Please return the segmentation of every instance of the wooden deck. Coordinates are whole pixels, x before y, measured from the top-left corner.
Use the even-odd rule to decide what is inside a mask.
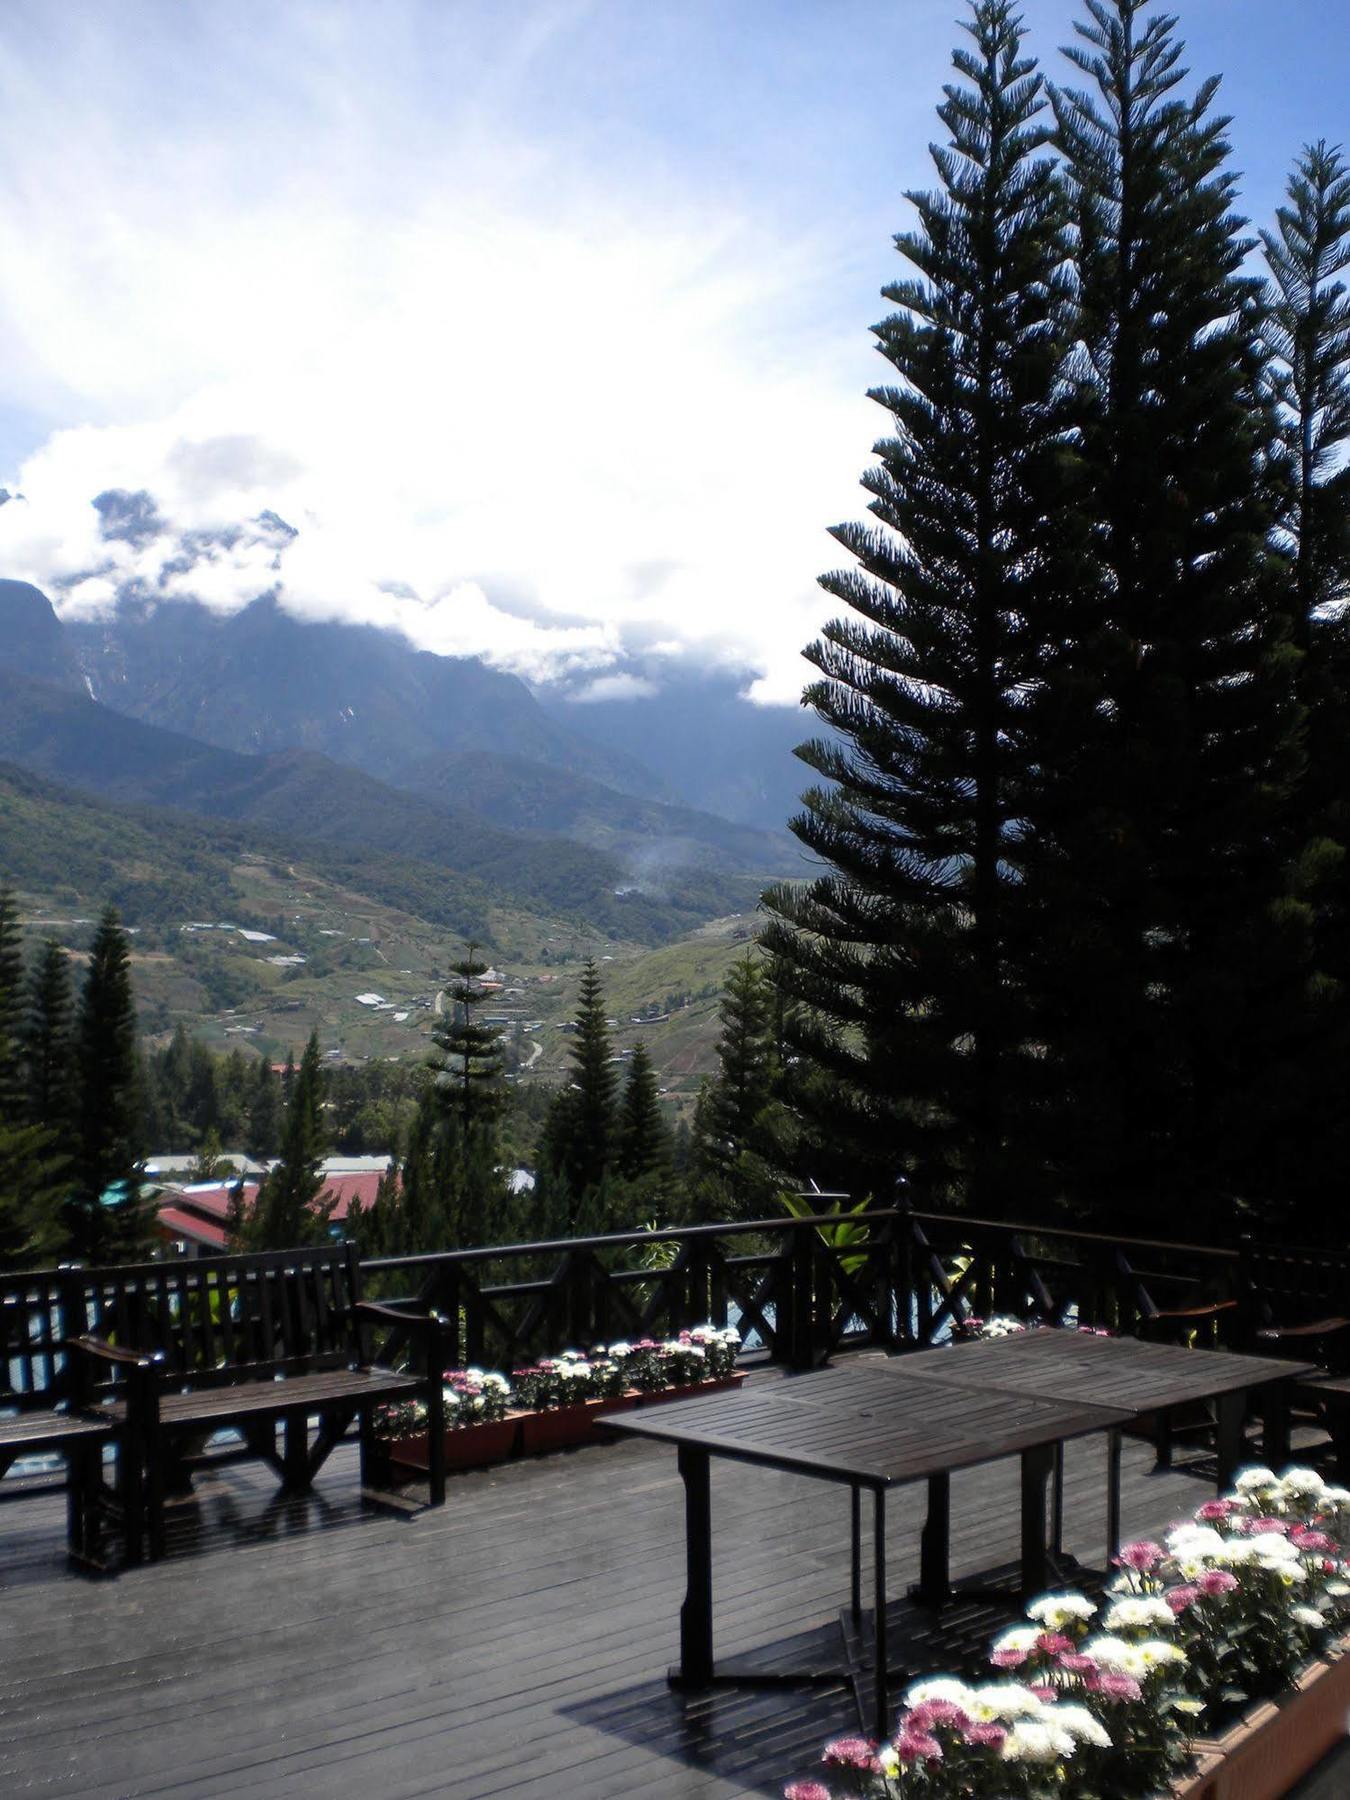
[[[846,1690],[753,1690],[680,1698],[666,1688],[684,1576],[682,1494],[670,1450],[633,1440],[454,1477],[445,1509],[409,1518],[361,1507],[354,1451],[343,1447],[328,1464],[312,1498],[278,1503],[270,1475],[248,1464],[199,1480],[196,1499],[171,1510],[167,1560],[102,1582],[67,1572],[60,1496],[0,1505],[0,1792],[7,1796],[190,1796],[192,1800],[411,1800],[416,1795],[465,1800],[731,1800],[780,1795],[784,1781],[810,1771],[825,1735],[856,1723]],[[719,1654],[756,1654],[777,1665],[838,1654],[836,1614],[848,1586],[848,1494],[799,1476],[719,1464],[713,1471]],[[953,1572],[958,1576],[1012,1561],[1017,1549],[1017,1465],[1008,1462],[953,1478]],[[1127,1534],[1158,1530],[1212,1492],[1212,1460],[1155,1473],[1147,1444],[1125,1440],[1124,1521]],[[984,1643],[1000,1617],[983,1602],[954,1606],[938,1631],[905,1602],[895,1608],[895,1656],[941,1668]],[[1067,1546],[1088,1562],[1100,1562],[1104,1532],[1104,1441],[1088,1439],[1068,1447]],[[916,1572],[920,1495],[893,1498],[890,1556],[894,1593]]]

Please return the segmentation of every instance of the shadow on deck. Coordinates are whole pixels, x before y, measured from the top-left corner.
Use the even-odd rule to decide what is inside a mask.
[[[167,1560],[102,1582],[66,1571],[61,1498],[56,1495],[0,1506],[0,1793],[86,1797],[191,1796],[191,1800],[410,1800],[416,1795],[468,1800],[668,1800],[770,1797],[815,1765],[824,1737],[857,1724],[847,1689],[719,1691],[709,1696],[677,1696],[667,1688],[684,1577],[682,1492],[671,1451],[635,1440],[452,1477],[446,1508],[407,1518],[361,1505],[354,1450],[337,1452],[310,1498],[278,1500],[270,1476],[251,1464],[199,1479],[196,1497],[172,1510]],[[718,1651],[782,1668],[839,1659],[837,1612],[848,1586],[848,1492],[834,1485],[714,1461],[713,1480]],[[953,1478],[952,1568],[957,1578],[1013,1562],[1017,1531],[1017,1465],[1008,1462]],[[981,1653],[1006,1613],[966,1598],[935,1620],[903,1602],[892,1613],[893,1657],[907,1668],[952,1668]],[[1125,1440],[1123,1504],[1126,1535],[1153,1534],[1212,1492],[1213,1465],[1203,1460],[1157,1473],[1147,1444]],[[1105,1443],[1090,1439],[1068,1447],[1065,1545],[1089,1568],[1103,1559]],[[892,1498],[890,1560],[895,1593],[916,1571],[922,1492]]]

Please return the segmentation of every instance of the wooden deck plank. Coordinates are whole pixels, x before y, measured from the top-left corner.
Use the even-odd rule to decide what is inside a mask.
[[[277,1502],[264,1471],[235,1465],[201,1480],[197,1500],[170,1513],[170,1553],[163,1563],[97,1583],[66,1572],[60,1498],[48,1495],[0,1509],[0,1602],[9,1654],[0,1659],[0,1792],[81,1800],[247,1796],[249,1800],[413,1800],[438,1794],[461,1800],[603,1799],[740,1800],[773,1795],[814,1762],[824,1736],[852,1725],[852,1703],[842,1691],[740,1691],[679,1697],[666,1688],[684,1576],[682,1492],[668,1448],[632,1441],[451,1478],[447,1507],[409,1519],[360,1508],[354,1448],[335,1453],[312,1496]],[[784,1472],[727,1465],[714,1468],[718,1653],[774,1661],[838,1655],[833,1621],[847,1588],[848,1497],[837,1488]],[[1016,1556],[1016,1461],[960,1473],[953,1480],[952,1566],[959,1578]],[[1147,1445],[1125,1443],[1125,1527],[1155,1531],[1205,1498],[1207,1482],[1180,1469],[1155,1475]],[[1069,1446],[1066,1491],[1068,1548],[1099,1563],[1104,1529],[1104,1458],[1099,1441]],[[897,1594],[916,1571],[921,1497],[905,1492],[890,1501],[891,1580]],[[929,1660],[949,1665],[954,1645],[985,1643],[996,1614],[971,1604],[954,1610],[940,1639],[923,1627]]]

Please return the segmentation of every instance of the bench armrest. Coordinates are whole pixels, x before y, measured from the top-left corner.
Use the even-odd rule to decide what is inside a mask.
[[[67,1341],[65,1347],[113,1364],[141,1368],[149,1366],[154,1359],[147,1354],[120,1349],[91,1334]]]
[[[437,1313],[423,1314],[408,1312],[381,1303],[364,1300],[356,1303],[353,1311],[357,1317],[376,1323],[399,1326],[412,1330],[425,1331],[444,1322]]]

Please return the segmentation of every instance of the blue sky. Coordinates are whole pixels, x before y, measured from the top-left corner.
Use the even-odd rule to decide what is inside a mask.
[[[605,678],[627,655],[729,660],[760,675],[759,698],[789,699],[800,681],[796,652],[824,616],[813,578],[834,560],[824,527],[861,509],[856,483],[881,420],[861,396],[882,371],[866,332],[898,267],[889,236],[907,223],[902,191],[928,181],[926,151],[959,11],[951,0],[559,0],[538,4],[127,1],[0,0],[0,334],[0,484],[22,489],[25,505],[0,508],[0,572],[42,581],[71,609],[96,610],[132,578],[229,609],[281,580],[284,602],[306,616],[382,617],[432,648],[485,654],[535,677]],[[1182,0],[1181,29],[1195,75],[1221,71],[1247,212],[1265,222],[1300,143],[1319,135],[1350,143],[1350,10],[1298,0]],[[110,552],[89,501],[107,487],[148,488],[161,506],[163,537]],[[1065,0],[1025,0],[1030,38],[1054,76],[1075,8]],[[182,536],[245,526],[175,577]],[[246,523],[267,507],[300,529],[290,548]]]

